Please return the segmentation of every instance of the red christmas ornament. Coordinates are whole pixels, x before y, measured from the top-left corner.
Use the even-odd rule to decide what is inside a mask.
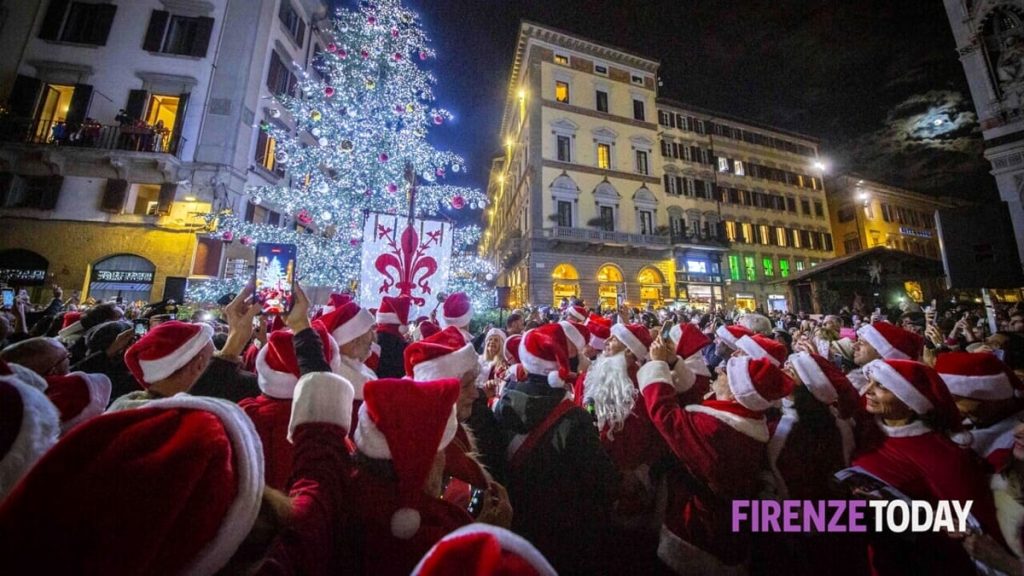
[[[347,58],[348,54],[347,50],[342,49],[337,52],[338,57],[342,59],[343,59]]]
[[[296,215],[296,219],[299,223],[303,225],[308,225],[313,221],[312,217],[307,210],[303,209]]]
[[[227,242],[231,242],[233,240],[234,236],[233,232],[229,230],[230,231],[225,231],[222,235],[222,239]]]
[[[427,53],[424,51],[420,51],[419,53],[419,57],[421,61],[425,61],[428,57]]]
[[[403,55],[400,53],[395,53],[393,57],[394,60],[396,61],[400,61],[403,59]]]
[[[392,28],[391,30],[391,34],[394,38],[398,38],[399,34],[399,32],[398,28]]]
[[[376,17],[374,16],[370,16],[367,21],[371,25],[376,25],[377,21]]]
[[[251,238],[247,236],[243,236],[240,240],[241,244],[247,246],[251,245],[253,242],[252,238]]]
[[[338,49],[337,45],[333,43],[329,43],[326,48],[326,50],[330,53],[336,53]]]
[[[332,86],[329,86],[325,87],[324,92],[326,97],[331,97],[335,94],[335,90]]]
[[[383,163],[388,161],[389,157],[387,153],[381,153],[379,156],[379,161]]]
[[[364,59],[369,57],[369,52],[366,50],[364,49],[360,51],[360,54]]]
[[[461,195],[457,195],[452,198],[451,203],[454,209],[461,210],[465,205],[465,199]]]
[[[433,120],[436,125],[440,125],[443,123],[444,117],[439,114],[435,115]]]
[[[391,183],[387,185],[387,190],[389,193],[393,193],[397,192],[398,188],[396,184],[392,183]]]
[[[350,241],[350,245],[355,246],[360,242],[360,240],[356,238],[351,238]]]

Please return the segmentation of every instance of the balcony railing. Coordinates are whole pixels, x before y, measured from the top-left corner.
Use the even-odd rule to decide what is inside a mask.
[[[77,148],[172,154],[178,158],[186,140],[171,130],[141,123],[121,126],[105,125],[89,120],[81,124],[68,124],[64,122],[18,118],[2,118],[0,122],[0,141]]]
[[[669,248],[671,239],[667,236],[634,234],[610,231],[565,227],[543,228],[543,238],[562,240],[574,242],[615,245],[642,246],[657,248]]]
[[[702,233],[696,234],[685,234],[673,233],[671,236],[671,241],[673,245],[681,244],[698,245],[702,245],[727,248],[729,244],[727,237],[723,234],[706,234]]]

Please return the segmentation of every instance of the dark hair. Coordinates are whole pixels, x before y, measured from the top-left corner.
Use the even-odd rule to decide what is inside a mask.
[[[799,417],[799,423],[817,432],[826,432],[830,430],[835,430],[834,417],[828,406],[816,399],[806,386],[795,386],[793,396],[793,405]]]
[[[506,329],[516,322],[524,320],[522,314],[516,312],[511,313],[506,320]]]

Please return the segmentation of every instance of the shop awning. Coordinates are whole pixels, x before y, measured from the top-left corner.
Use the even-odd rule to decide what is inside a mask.
[[[0,250],[0,280],[16,285],[41,285],[45,283],[49,265],[48,259],[32,251],[21,249]]]

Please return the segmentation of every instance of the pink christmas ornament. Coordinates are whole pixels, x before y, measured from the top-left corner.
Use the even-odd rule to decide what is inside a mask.
[[[304,209],[297,213],[296,219],[299,223],[303,225],[307,225],[311,223],[313,219],[312,218],[308,211]]]
[[[445,173],[445,168],[441,167],[436,169],[435,173],[437,177],[441,178],[445,177],[446,171]]]
[[[326,50],[330,53],[335,53],[339,50],[338,49],[337,45],[333,43],[329,43],[326,48]]]
[[[364,49],[360,51],[360,54],[364,59],[369,57],[369,52],[366,50]]]
[[[233,232],[229,230],[230,231],[225,231],[222,235],[222,239],[227,242],[231,242],[234,238],[234,236]]]
[[[387,185],[387,190],[389,193],[393,193],[397,192],[398,188],[396,184],[392,183],[391,183]]]
[[[400,53],[395,53],[393,57],[394,60],[396,61],[400,61],[403,59],[403,55]]]
[[[392,28],[391,30],[391,34],[394,38],[398,38],[399,34],[399,32],[398,28]]]
[[[329,86],[325,87],[324,92],[326,97],[331,97],[335,94],[335,90],[332,86]]]
[[[347,50],[342,49],[337,52],[338,57],[342,59],[343,59],[347,58],[348,54]]]
[[[427,53],[424,51],[420,51],[419,53],[419,57],[421,61],[425,61],[428,57]]]
[[[457,195],[452,198],[451,203],[454,209],[461,210],[465,205],[465,199],[461,195]]]
[[[381,153],[379,156],[379,161],[383,163],[388,161],[389,157],[387,153]]]
[[[241,244],[248,246],[252,244],[253,242],[252,238],[251,238],[247,236],[243,236],[240,240]]]
[[[376,25],[377,21],[376,17],[374,16],[370,16],[367,21],[369,25]]]
[[[436,125],[440,125],[442,124],[444,119],[442,118],[444,117],[439,114],[435,115],[433,120]]]

